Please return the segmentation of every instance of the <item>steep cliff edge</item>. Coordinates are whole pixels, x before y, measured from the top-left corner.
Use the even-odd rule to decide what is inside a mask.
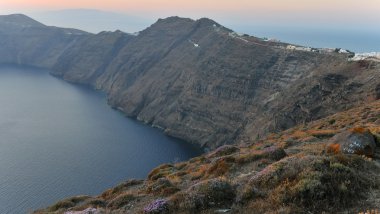
[[[363,66],[358,62],[348,62],[348,55],[334,52],[317,52],[287,49],[288,44],[268,42],[246,35],[241,36],[209,19],[192,20],[175,17],[159,20],[159,21],[133,38],[129,39],[113,58],[106,60],[107,66],[98,66],[98,76],[90,82],[94,87],[107,91],[109,95],[109,103],[128,115],[162,129],[168,134],[206,147],[213,148],[225,144],[253,140],[268,133],[286,129],[298,124],[320,118],[361,104],[376,96],[376,88],[379,81],[379,63],[371,62],[369,66]],[[65,72],[64,78],[76,82],[83,82],[84,78],[75,75],[79,73],[91,73],[91,69],[85,69],[91,64],[78,60],[77,55],[71,55],[75,61],[74,65],[85,64],[81,70],[70,71],[70,66],[74,60],[61,60],[69,69],[53,68]]]
[[[252,141],[269,133],[286,129],[305,122],[314,120],[361,104],[379,98],[378,90],[380,63],[368,61],[351,62],[347,60],[350,54],[318,49],[296,48],[284,43],[267,41],[246,35],[240,35],[209,19],[194,20],[175,17],[157,20],[157,22],[137,35],[130,35],[119,31],[113,32],[105,32],[95,35],[79,31],[45,26],[37,22],[32,25],[16,25],[0,20],[0,25],[13,25],[12,30],[1,30],[0,35],[3,45],[0,51],[0,62],[32,65],[51,69],[53,74],[72,82],[87,84],[107,92],[110,105],[121,110],[128,115],[162,129],[169,135],[210,148],[215,148],[221,145]],[[32,22],[24,17],[23,22]]]
[[[46,26],[22,14],[13,14],[15,15],[0,16],[0,63],[5,63],[36,66],[47,68],[51,68],[56,63],[58,58],[65,50],[74,46],[82,38],[91,35],[86,32],[74,29],[69,29]]]

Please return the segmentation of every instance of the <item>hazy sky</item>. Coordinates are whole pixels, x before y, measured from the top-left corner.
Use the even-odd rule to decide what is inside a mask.
[[[351,45],[352,41],[366,40],[370,39],[376,42],[375,50],[380,49],[380,41],[378,42],[380,35],[380,0],[0,0],[0,14],[19,13],[25,13],[47,24],[79,28],[93,32],[101,29],[110,30],[119,25],[122,30],[126,29],[116,22],[121,16],[112,15],[108,22],[115,24],[109,29],[104,28],[112,25],[101,25],[99,20],[106,20],[107,14],[97,15],[97,24],[90,25],[91,15],[96,13],[87,13],[87,22],[83,22],[84,18],[73,19],[80,16],[73,16],[70,21],[63,22],[65,18],[71,15],[61,16],[66,13],[61,13],[54,16],[51,11],[70,9],[94,9],[126,15],[136,18],[136,23],[125,22],[124,25],[133,26],[125,30],[130,32],[141,30],[146,27],[157,19],[175,15],[197,19],[203,17],[211,18],[222,24],[239,32],[263,36],[271,36],[286,40],[308,44],[302,40],[312,34],[331,31],[332,32],[309,40],[314,41],[319,38],[322,43],[313,45],[325,45],[324,41],[335,36],[335,41],[342,40]],[[49,16],[36,15],[36,12],[50,11]],[[339,39],[344,35],[352,37]],[[352,32],[360,33],[353,37]],[[371,36],[371,38],[364,38],[362,35]],[[352,33],[343,33],[348,30]],[[60,22],[57,17],[61,15]],[[296,36],[300,39],[295,40]]]
[[[139,10],[174,9],[181,8],[194,9],[198,9],[202,8],[207,9],[228,10],[239,9],[237,10],[259,8],[267,8],[279,10],[289,10],[310,9],[315,10],[324,9],[338,10],[336,9],[344,10],[373,9],[379,1],[375,0],[302,0],[304,1],[296,0],[244,0],[162,0],[81,0],[66,0],[64,1],[58,0],[2,0],[2,6],[15,7],[22,7],[67,8],[90,7],[101,9],[122,10],[138,9]]]
[[[345,20],[374,22],[380,20],[380,0],[0,0],[0,12],[4,13],[13,11],[38,10],[51,10],[75,8],[88,8],[124,12],[136,13],[141,12],[151,12],[155,15],[185,15],[194,17],[211,15],[218,16],[238,16],[242,18],[258,17],[258,15],[265,17],[283,17],[296,20],[301,17],[306,18],[306,20],[319,21],[341,22]]]

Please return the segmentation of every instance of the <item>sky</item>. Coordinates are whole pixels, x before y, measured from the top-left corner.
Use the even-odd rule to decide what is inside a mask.
[[[205,16],[209,13],[214,16],[237,16],[244,18],[256,17],[259,15],[265,17],[286,17],[296,19],[301,17],[305,17],[306,13],[311,16],[305,20],[314,20],[318,19],[331,22],[348,20],[353,22],[357,19],[373,22],[380,20],[380,0],[63,0],[0,0],[0,11],[49,10],[55,10],[75,8],[89,8],[93,9],[131,13],[153,13],[153,15],[178,15],[178,13],[189,16]]]
[[[35,8],[45,8],[43,9],[53,8],[57,9],[62,8],[86,8],[91,6],[92,8],[114,10],[161,10],[159,9],[171,10],[181,8],[189,10],[199,9],[202,8],[208,10],[223,10],[227,11],[234,10],[250,10],[254,8],[286,11],[311,9],[315,10],[326,9],[336,10],[340,7],[340,10],[355,10],[360,9],[369,10],[374,8],[380,2],[377,0],[364,0],[360,1],[356,0],[285,0],[267,0],[263,1],[255,0],[193,0],[189,1],[183,0],[101,0],[64,0],[66,1],[57,0],[1,0],[2,6],[10,8],[24,7]]]
[[[134,25],[129,21],[129,31],[138,31],[148,26],[157,19],[175,15],[197,19],[203,17],[211,18],[222,24],[235,30],[244,33],[282,37],[286,39],[294,37],[290,31],[298,32],[298,37],[302,37],[301,33],[311,33],[324,31],[359,32],[363,34],[380,36],[380,28],[378,23],[380,19],[380,0],[0,0],[0,14],[19,13],[26,13],[41,19],[49,24],[70,25],[76,24],[72,22],[63,23],[62,17],[58,22],[57,12],[53,18],[54,12],[70,9],[93,9],[113,13],[113,19],[108,19],[115,24],[117,17],[128,16],[129,20],[133,19],[138,23]],[[102,26],[100,21],[91,31],[99,31]],[[83,23],[82,27],[90,29],[89,23]],[[93,13],[93,17],[97,16],[99,21],[100,16]],[[107,17],[104,12],[101,17]]]

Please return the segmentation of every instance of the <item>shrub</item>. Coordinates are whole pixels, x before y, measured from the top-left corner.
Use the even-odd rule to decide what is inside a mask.
[[[228,172],[230,165],[223,159],[219,159],[208,169],[207,174],[210,175],[217,176],[221,176]]]
[[[101,197],[106,200],[108,200],[118,195],[118,193],[128,190],[130,187],[142,184],[144,182],[141,180],[132,179],[121,183],[117,186],[102,193]]]
[[[337,121],[334,119],[332,119],[328,121],[330,125],[332,125]]]
[[[340,144],[334,143],[330,144],[327,146],[327,152],[329,153],[336,154],[340,153]]]
[[[101,199],[98,199],[94,198],[96,199],[91,199],[86,201],[85,205],[87,206],[100,207],[104,207],[106,206],[106,202],[105,201]]]
[[[243,164],[257,160],[261,158],[261,155],[257,153],[253,152],[248,152],[250,153],[240,154],[236,159],[236,163],[241,164]]]
[[[317,138],[322,139],[333,137],[337,132],[336,130],[309,130],[308,133],[309,134]]]
[[[208,165],[210,164],[202,164],[197,170],[193,171],[189,171],[190,177],[191,175],[191,180],[197,180],[201,178],[206,175],[206,173],[208,170],[210,166]]]
[[[276,192],[278,194],[282,194],[282,196],[278,197],[282,203],[295,203],[297,206],[304,207],[309,210],[314,211],[320,211],[332,209],[338,209],[343,207],[347,208],[355,202],[361,199],[369,188],[373,185],[372,181],[360,172],[364,167],[357,168],[353,165],[341,162],[333,156],[334,157],[320,158],[316,158],[301,171],[299,175],[286,184],[279,185]]]
[[[148,178],[149,180],[153,181],[166,176],[169,174],[173,173],[175,171],[175,167],[173,165],[169,164],[164,164],[154,169],[149,173]]]
[[[352,133],[356,133],[363,134],[369,132],[369,130],[363,127],[355,127],[350,130]]]
[[[61,209],[65,209],[70,208],[75,206],[75,203],[74,203],[70,201],[62,201],[58,202],[49,208],[49,211],[57,211]]]
[[[235,146],[228,145],[225,145],[221,146],[214,151],[207,155],[207,156],[211,158],[214,157],[218,157],[232,154],[240,150],[239,149],[239,148]]]
[[[170,195],[180,190],[175,186],[166,178],[161,178],[156,181],[148,185],[147,190],[148,193],[151,193],[155,195],[163,195],[165,196]]]
[[[252,151],[251,151],[248,153],[239,155],[236,159],[235,161],[240,164],[242,164],[255,161],[260,159],[265,158],[278,161],[279,160],[285,157],[286,155],[285,151],[283,149],[276,146],[270,146],[260,150]]]
[[[108,203],[107,207],[113,209],[117,209],[123,207],[123,206],[128,204],[132,201],[136,199],[137,198],[133,195],[129,193],[125,193],[120,195],[119,196],[112,200]]]
[[[165,199],[158,199],[148,204],[144,209],[144,213],[149,214],[158,214],[167,213],[169,209],[168,208],[168,201]]]
[[[228,181],[224,179],[218,178],[203,181],[192,186],[184,193],[177,195],[174,200],[176,200],[174,204],[178,204],[179,208],[184,210],[191,211],[201,210],[208,209],[214,207],[228,207],[232,204],[235,197],[235,191]]]
[[[183,162],[175,164],[175,168],[178,170],[181,170],[187,166],[187,163],[186,162]]]
[[[260,198],[265,196],[265,193],[261,191],[257,188],[256,187],[247,185],[247,186],[240,191],[236,199],[236,202],[241,203],[245,203],[249,200]]]

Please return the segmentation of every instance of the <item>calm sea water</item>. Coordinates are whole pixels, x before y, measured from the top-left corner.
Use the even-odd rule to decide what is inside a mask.
[[[360,29],[351,29],[347,28],[343,29],[338,27],[335,28],[331,27],[315,27],[303,25],[297,26],[290,26],[267,24],[269,25],[257,25],[254,24],[250,25],[231,25],[234,30],[238,32],[245,33],[258,37],[274,38],[288,43],[319,48],[343,48],[357,53],[368,52],[380,52],[380,28],[373,26],[373,28],[368,27],[364,27]]]
[[[144,178],[152,168],[162,163],[184,160],[200,154],[200,150],[190,145],[163,135],[160,131],[127,118],[107,105],[105,96],[90,89],[70,84],[51,76],[45,71],[32,68],[4,66],[0,66],[0,213],[25,213],[37,208],[43,207],[65,197],[81,194],[97,194],[129,178]]]

